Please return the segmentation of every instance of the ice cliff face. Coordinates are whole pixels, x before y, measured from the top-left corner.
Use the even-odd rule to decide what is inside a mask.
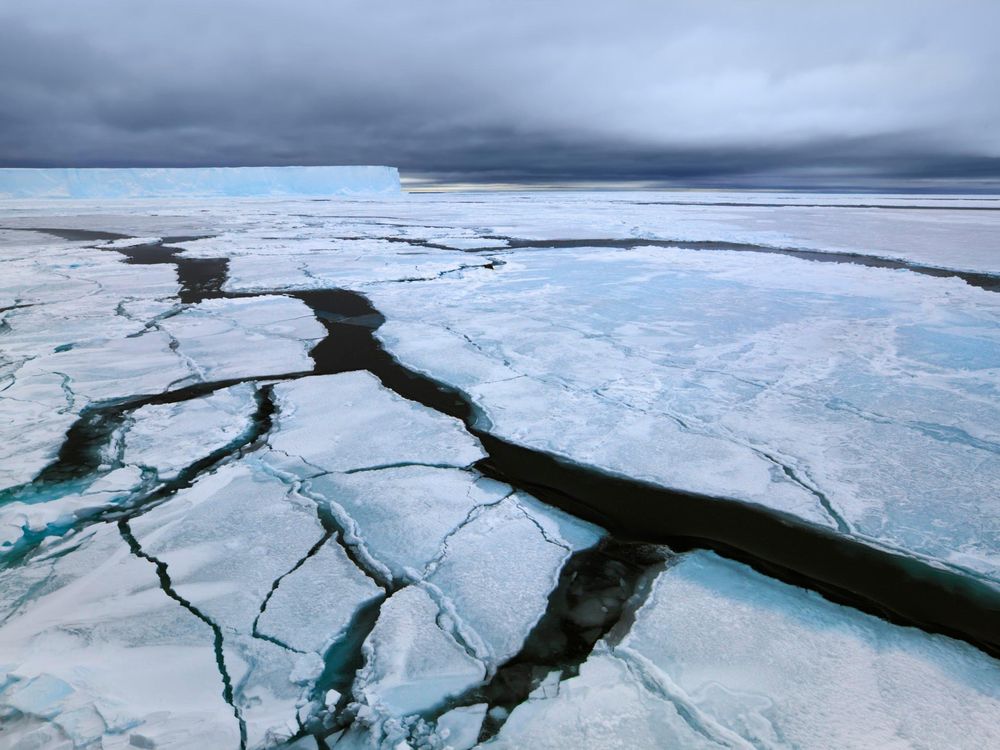
[[[117,198],[307,196],[394,194],[401,192],[397,168],[378,166],[298,166],[285,167],[78,169],[74,168],[38,169],[0,168],[0,198]]]

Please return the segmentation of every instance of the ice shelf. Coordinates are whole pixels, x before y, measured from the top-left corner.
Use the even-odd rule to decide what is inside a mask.
[[[380,194],[393,194],[401,192],[397,168],[380,166],[294,166],[288,167],[129,168],[54,168],[50,169],[10,168],[0,169],[0,198],[54,198],[229,197]]]

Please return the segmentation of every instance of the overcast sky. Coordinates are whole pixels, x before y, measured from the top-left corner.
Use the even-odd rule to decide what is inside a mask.
[[[525,183],[645,182],[672,185],[846,186],[1000,185],[1000,0],[839,0],[544,1],[378,0],[3,0],[0,6],[0,166],[240,165],[249,164],[391,164],[410,178],[450,182]]]

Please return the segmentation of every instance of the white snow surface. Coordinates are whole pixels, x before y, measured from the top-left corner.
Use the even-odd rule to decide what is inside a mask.
[[[802,747],[988,747],[1000,741],[1000,664],[983,659],[972,647],[910,628],[898,628],[864,614],[828,602],[817,595],[766,578],[739,564],[723,560],[710,553],[692,554],[660,575],[636,622],[615,651],[650,671],[654,680],[662,675],[704,717],[736,732],[755,745],[779,742]]]
[[[382,606],[378,621],[365,643],[366,664],[359,676],[363,695],[367,705],[397,716],[403,716],[432,708],[449,696],[476,684],[486,676],[483,664],[469,655],[457,640],[438,626],[439,608],[423,587],[417,585],[405,588],[388,599]]]
[[[316,473],[331,471],[342,472],[412,464],[461,468],[469,466],[486,455],[479,443],[467,433],[459,421],[403,398],[384,387],[368,372],[351,372],[329,376],[313,376],[275,385],[274,391],[279,405],[277,420],[279,428],[269,442],[274,451],[303,460]]]

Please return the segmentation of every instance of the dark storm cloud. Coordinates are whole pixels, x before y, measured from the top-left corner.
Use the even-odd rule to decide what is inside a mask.
[[[1000,2],[846,1],[831,7],[791,0],[671,2],[469,2],[253,1],[7,0],[0,10],[0,165],[17,166],[388,163],[411,175],[461,182],[638,182],[719,185],[825,185],[962,180],[988,184],[1000,178],[1000,44]]]

